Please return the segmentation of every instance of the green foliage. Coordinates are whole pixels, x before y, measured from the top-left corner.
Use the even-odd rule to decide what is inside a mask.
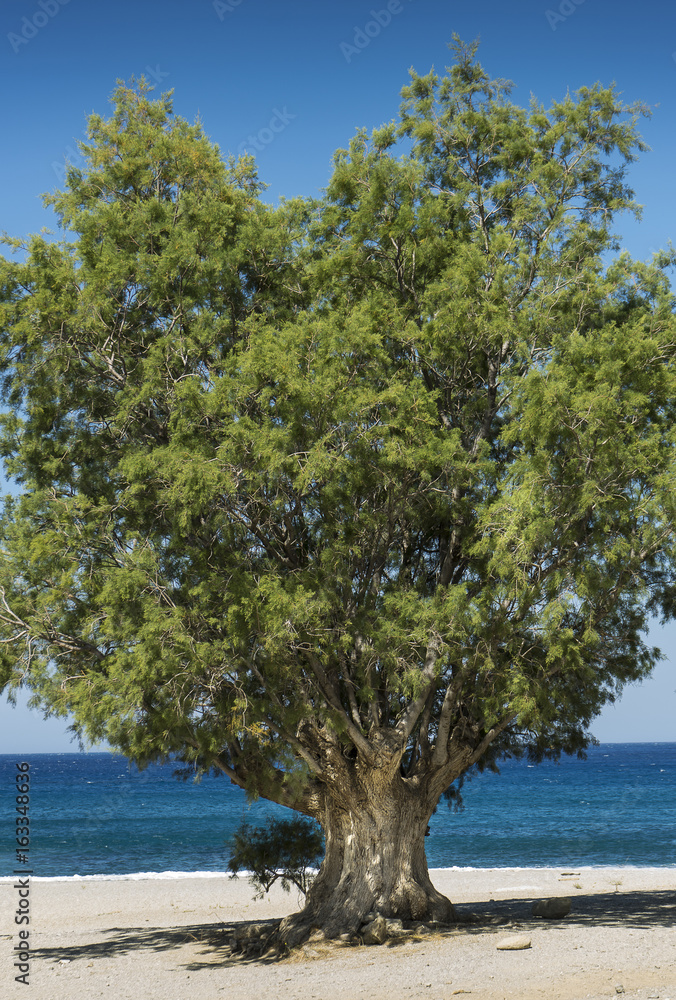
[[[646,676],[660,654],[643,642],[651,610],[674,614],[676,345],[670,252],[640,264],[623,255],[606,267],[615,212],[636,209],[623,171],[643,146],[636,128],[642,109],[623,107],[612,88],[585,88],[548,108],[511,104],[508,84],[488,78],[471,47],[455,44],[456,62],[445,77],[411,75],[398,122],[356,138],[336,155],[334,172],[323,198],[265,205],[252,158],[225,161],[200,128],[173,115],[170,94],[153,101],[144,83],[116,88],[112,118],[91,117],[82,168],[68,170],[66,189],[49,196],[67,238],[7,242],[24,257],[0,261],[0,370],[7,410],[0,420],[0,452],[21,493],[7,500],[0,525],[0,680],[10,691],[25,683],[46,711],[72,715],[82,739],[105,739],[140,763],[175,756],[201,771],[216,767],[248,791],[321,817],[329,748],[376,766],[385,734],[408,788],[442,790],[469,768],[494,765],[505,753],[554,754],[584,750],[592,717],[628,682]]]
[[[288,820],[277,820],[270,816],[265,826],[253,827],[244,822],[233,836],[233,850],[227,866],[234,876],[241,870],[249,871],[249,880],[256,891],[256,898],[261,898],[278,880],[284,890],[288,892],[292,884],[306,896],[314,877],[313,869],[317,869],[324,855],[324,841],[320,828],[311,820],[301,816]]]

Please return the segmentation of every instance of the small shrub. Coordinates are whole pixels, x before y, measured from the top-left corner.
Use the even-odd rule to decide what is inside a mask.
[[[270,817],[264,826],[254,827],[244,822],[233,836],[233,850],[227,866],[233,877],[241,870],[249,871],[249,880],[256,891],[255,898],[260,898],[279,880],[284,891],[289,891],[293,884],[303,895],[307,894],[314,877],[313,869],[318,867],[324,855],[324,842],[321,830],[315,822],[305,817],[300,817],[289,820],[280,820]]]

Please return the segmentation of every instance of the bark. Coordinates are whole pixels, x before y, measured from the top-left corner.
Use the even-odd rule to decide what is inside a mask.
[[[434,888],[429,877],[425,851],[426,829],[438,796],[402,776],[396,759],[381,767],[343,759],[333,767],[333,781],[326,788],[322,813],[318,817],[324,829],[326,848],[323,864],[307,896],[304,910],[282,921],[277,940],[289,947],[297,946],[313,929],[321,929],[328,938],[358,931],[369,912],[404,920],[451,922],[455,918],[451,902]]]

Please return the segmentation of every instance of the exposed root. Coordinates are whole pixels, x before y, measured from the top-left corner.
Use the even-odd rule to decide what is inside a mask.
[[[236,929],[229,942],[231,952],[242,956],[255,958],[263,956],[266,952],[281,953],[278,946],[279,940],[278,930],[281,920],[272,920],[240,925]]]
[[[281,920],[267,921],[243,925],[237,928],[229,942],[232,953],[247,958],[284,958],[304,946],[322,945],[353,946],[390,944],[407,939],[417,942],[429,935],[454,928],[462,918],[456,915],[450,920],[405,920],[387,917],[372,911],[355,923],[345,924],[339,934],[334,924],[331,934],[318,927],[306,911],[300,911]]]

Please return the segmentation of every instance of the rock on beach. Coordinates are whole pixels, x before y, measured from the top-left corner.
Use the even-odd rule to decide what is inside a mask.
[[[501,939],[496,946],[497,950],[506,951],[510,951],[525,950],[531,948],[531,938],[525,935],[514,935]]]
[[[536,901],[532,907],[532,915],[542,917],[546,919],[559,919],[565,917],[570,913],[572,902],[571,897],[555,897]]]

